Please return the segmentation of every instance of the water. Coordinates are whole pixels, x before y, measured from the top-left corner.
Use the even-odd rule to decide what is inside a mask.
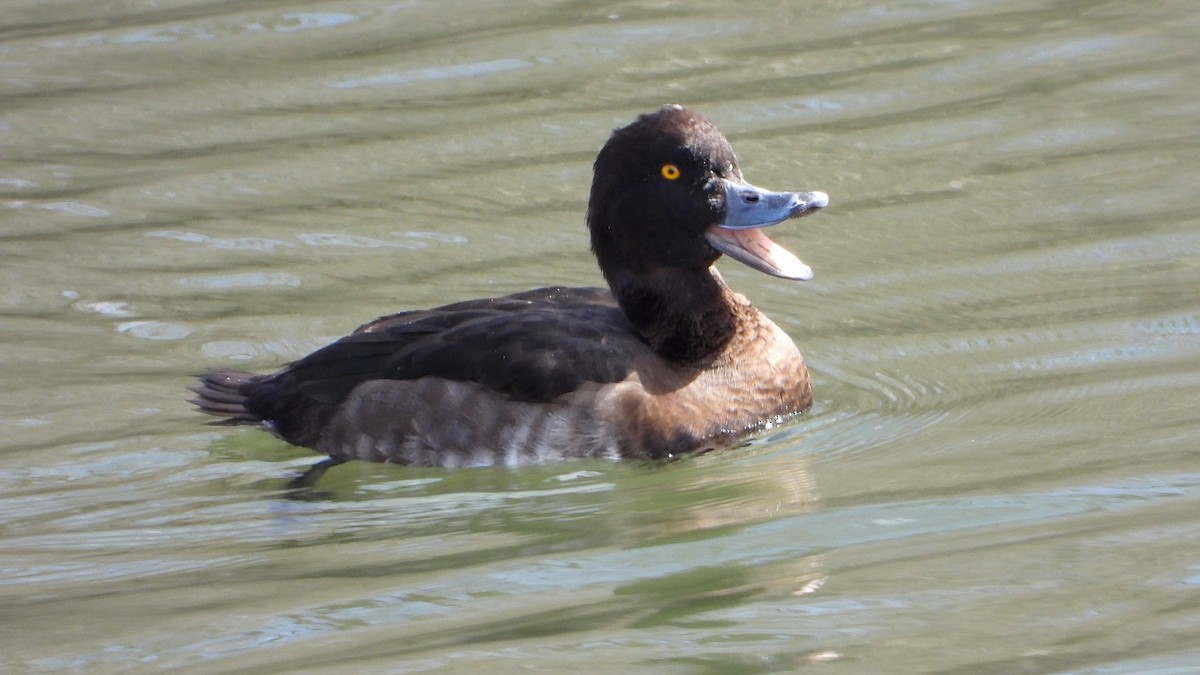
[[[334,2],[49,3],[13,0],[0,20],[0,514],[0,663],[7,671],[504,672],[768,673],[820,668],[840,672],[1187,672],[1200,668],[1200,293],[1200,219],[1196,214],[1200,10],[1184,0],[1142,4],[1072,1],[564,3]],[[550,284],[598,284],[582,221],[592,158],[611,128],[671,100],[710,115],[731,138],[749,179],[764,186],[828,191],[831,208],[772,233],[816,269],[811,283],[784,283],[725,262],[724,275],[796,338],[814,369],[817,403],[809,414],[740,448],[662,466],[600,463],[453,472],[350,463],[328,473],[308,502],[282,498],[285,481],[316,458],[256,431],[206,428],[183,400],[190,374],[217,365],[269,371],[382,313]]]

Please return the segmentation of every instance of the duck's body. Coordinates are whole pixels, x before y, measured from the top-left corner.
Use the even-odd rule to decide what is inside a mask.
[[[663,457],[717,445],[808,408],[813,397],[803,357],[790,338],[742,296],[730,290],[712,264],[722,252],[776,276],[805,279],[811,274],[804,265],[760,234],[757,228],[810,212],[828,203],[823,193],[769,193],[744,183],[728,143],[705,118],[670,106],[614,133],[597,160],[589,217],[594,250],[611,289],[558,287],[386,316],[269,376],[220,369],[203,376],[196,403],[202,411],[227,418],[226,423],[263,424],[285,440],[329,455],[333,464],[350,459],[450,467],[542,462],[571,457]]]

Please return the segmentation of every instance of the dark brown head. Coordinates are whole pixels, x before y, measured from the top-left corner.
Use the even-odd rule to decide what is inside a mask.
[[[593,251],[605,276],[612,280],[614,274],[647,275],[671,269],[704,270],[724,253],[763,272],[790,279],[810,279],[812,270],[770,240],[757,229],[807,214],[828,205],[828,196],[819,192],[773,192],[752,186],[744,180],[731,146],[713,123],[700,115],[677,106],[668,106],[640,117],[631,124],[614,132],[596,159],[588,215]]]

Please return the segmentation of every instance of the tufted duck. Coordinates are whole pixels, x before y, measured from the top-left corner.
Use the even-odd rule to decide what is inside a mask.
[[[722,254],[776,277],[806,281],[813,273],[800,260],[768,239],[759,229],[824,208],[829,198],[822,192],[771,192],[746,183],[729,142],[708,119],[678,106],[667,106],[615,131],[596,158],[587,217],[592,247],[609,289],[553,287],[395,314],[367,323],[349,335],[269,375],[219,369],[201,376],[193,402],[203,412],[223,418],[215,424],[261,424],[284,440],[329,455],[315,469],[314,479],[326,468],[350,459],[448,467],[542,462],[571,457],[659,458],[719,445],[806,410],[812,402],[810,379],[800,351],[782,330],[727,285],[713,265]]]

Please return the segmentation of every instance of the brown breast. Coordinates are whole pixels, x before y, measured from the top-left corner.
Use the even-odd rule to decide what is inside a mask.
[[[660,457],[719,444],[806,410],[812,403],[811,381],[801,353],[789,336],[738,294],[738,330],[726,349],[710,363],[681,369],[650,354],[638,364],[634,377],[611,388],[610,426],[621,440],[622,455]]]

